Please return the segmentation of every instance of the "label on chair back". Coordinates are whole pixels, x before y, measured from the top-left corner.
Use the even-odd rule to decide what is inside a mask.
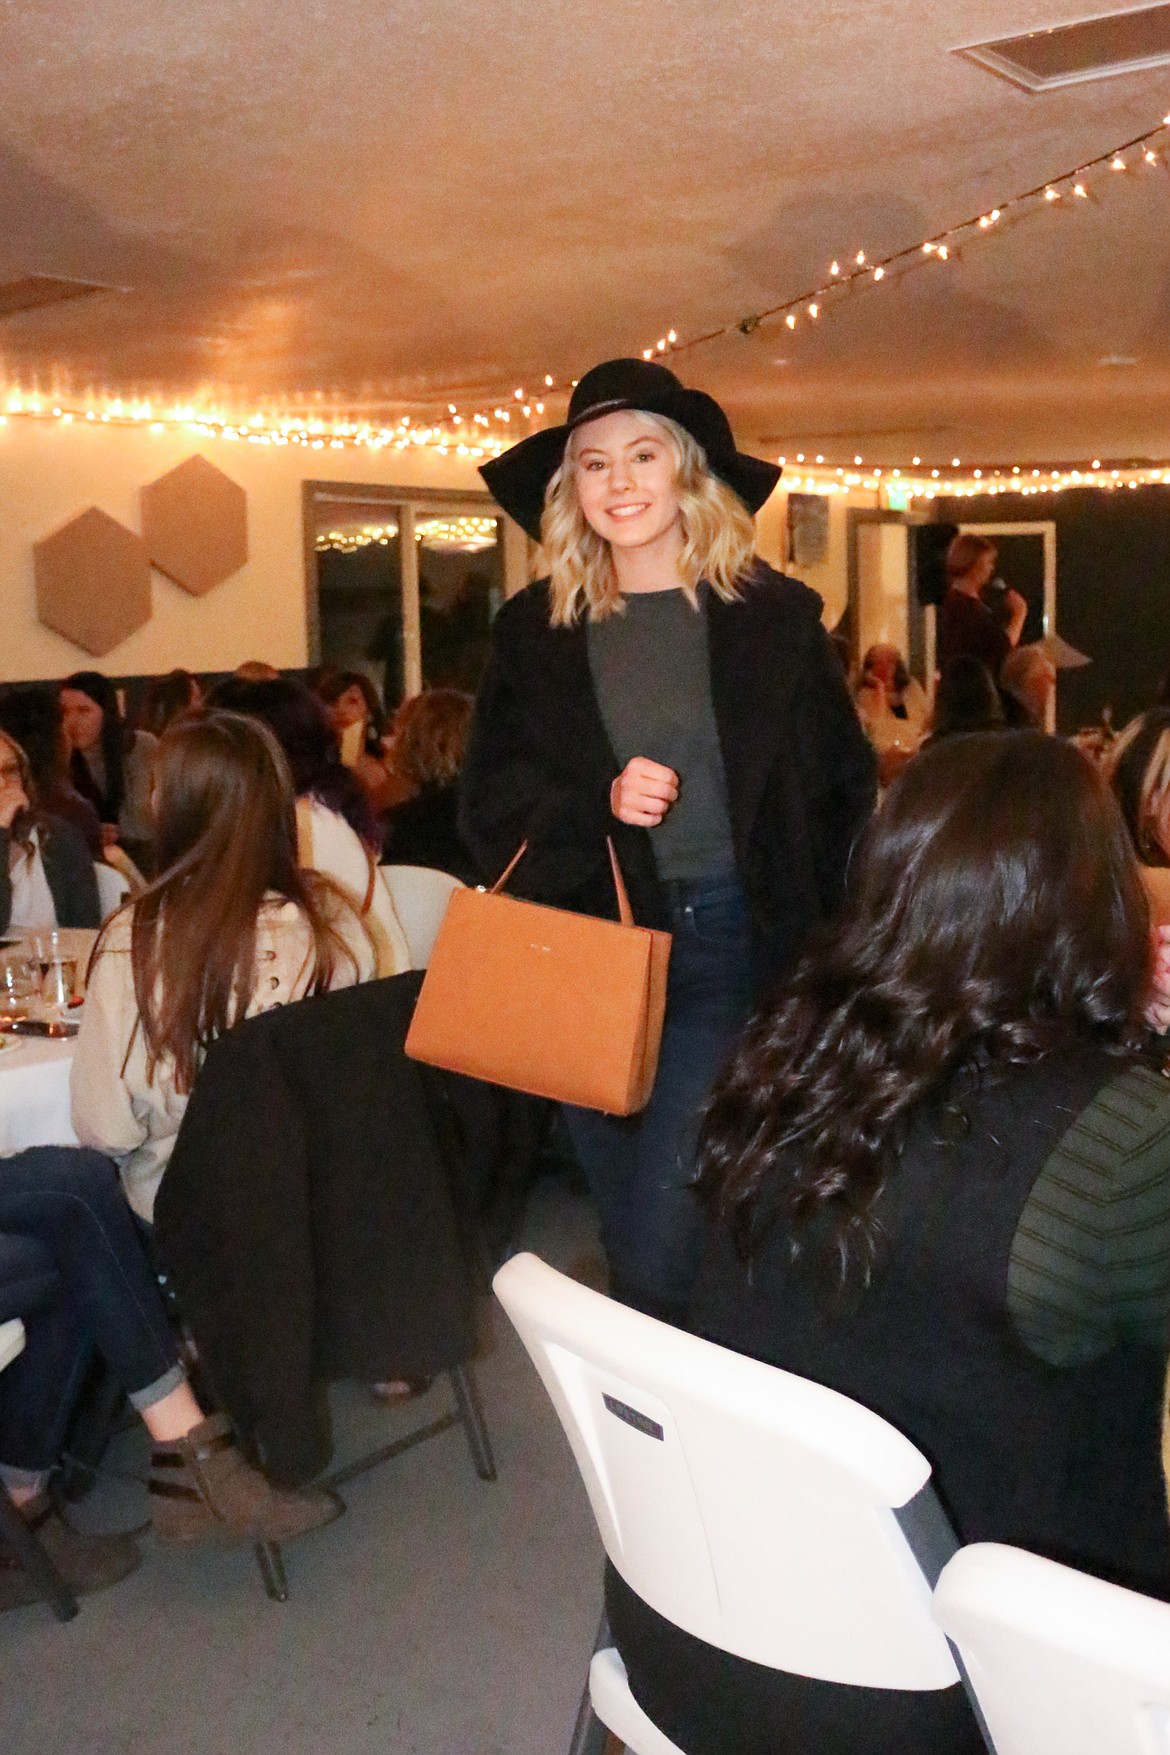
[[[609,1412],[622,1421],[645,1435],[664,1442],[664,1429],[660,1424],[629,1405],[608,1394],[603,1392],[603,1401]]]

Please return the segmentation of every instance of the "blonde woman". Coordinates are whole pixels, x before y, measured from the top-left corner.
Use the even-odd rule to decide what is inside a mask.
[[[580,1110],[566,1112],[573,1141],[600,1208],[612,1291],[669,1321],[684,1314],[702,1245],[702,1226],[691,1186],[694,1127],[713,1077],[760,989],[788,969],[810,928],[837,906],[854,837],[873,806],[876,765],[820,619],[820,599],[755,556],[753,517],[777,483],[776,467],[738,451],[720,406],[657,363],[617,359],[593,369],[576,386],[565,424],[531,436],[481,471],[500,504],[544,548],[549,575],[506,603],[495,621],[491,659],[477,705],[461,786],[460,830],[484,878],[494,878],[525,839],[530,850],[516,872],[515,890],[539,901],[600,915],[616,914],[605,837],[613,837],[637,921],[674,933],[666,1023],[656,1087],[644,1113],[623,1121]]]

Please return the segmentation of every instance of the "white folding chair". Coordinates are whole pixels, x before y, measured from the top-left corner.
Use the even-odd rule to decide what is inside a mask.
[[[106,920],[122,903],[131,894],[131,885],[129,879],[120,871],[106,864],[98,862],[94,867],[102,920]]]
[[[961,1679],[951,1652],[931,1613],[931,1585],[956,1544],[929,1483],[929,1463],[907,1439],[879,1417],[835,1392],[701,1340],[615,1303],[558,1273],[531,1254],[521,1254],[499,1269],[493,1287],[528,1350],[565,1428],[608,1555],[628,1585],[659,1614],[701,1640],[755,1663],[807,1677],[876,1688],[943,1690]],[[617,1650],[602,1648],[593,1657],[588,1685],[594,1713],[637,1755],[680,1755],[634,1700]],[[573,1749],[596,1746],[584,1700]]]
[[[412,968],[424,969],[428,966],[432,949],[452,894],[455,890],[466,887],[458,878],[437,869],[406,865],[382,865],[379,869],[388,887],[410,950]]]
[[[1007,1545],[986,1543],[963,1547],[944,1568],[935,1591],[935,1616],[959,1652],[997,1755],[1170,1755],[1170,1605]]]
[[[59,1621],[68,1621],[78,1614],[78,1605],[70,1590],[36,1537],[10,1499],[5,1488],[0,1483],[0,1540],[6,1541]],[[23,1324],[18,1318],[0,1323],[0,1372],[10,1365],[25,1349],[25,1333]]]

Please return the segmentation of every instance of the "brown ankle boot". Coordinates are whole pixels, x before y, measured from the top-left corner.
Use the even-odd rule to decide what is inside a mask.
[[[21,1507],[21,1513],[73,1595],[91,1594],[114,1585],[134,1571],[142,1560],[135,1542],[125,1535],[88,1535],[70,1525],[45,1494]],[[38,1589],[7,1549],[0,1550],[0,1612],[40,1600]]]
[[[334,1520],[345,1508],[335,1494],[317,1489],[290,1491],[275,1489],[244,1457],[233,1439],[228,1416],[218,1413],[207,1417],[183,1439],[153,1445],[148,1487],[153,1499],[155,1531],[161,1541],[189,1544],[206,1540],[234,1543],[285,1542]]]

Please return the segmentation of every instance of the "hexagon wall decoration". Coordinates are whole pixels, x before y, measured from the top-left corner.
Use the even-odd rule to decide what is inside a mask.
[[[198,453],[141,490],[143,533],[153,565],[184,590],[197,597],[205,594],[243,566],[248,558],[246,491]]]
[[[106,513],[92,506],[34,546],[34,571],[37,609],[40,621],[93,656],[101,657],[150,620],[152,609],[149,554],[142,539]]]

